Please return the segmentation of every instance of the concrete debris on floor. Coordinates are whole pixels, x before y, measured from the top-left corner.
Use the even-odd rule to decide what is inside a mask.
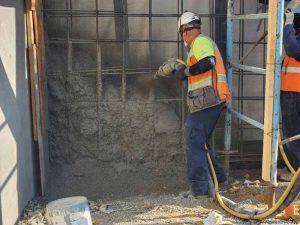
[[[105,202],[101,200],[93,201],[88,201],[93,223],[95,225],[159,225],[170,224],[183,225],[187,224],[192,225],[214,225],[218,224],[227,225],[246,225],[259,224],[263,225],[272,224],[284,224],[288,225],[297,224],[292,221],[286,220],[290,218],[277,217],[279,219],[268,219],[257,223],[257,221],[244,221],[236,218],[224,212],[212,198],[204,198],[200,199],[190,198],[184,198],[176,194],[154,194],[146,196],[141,196],[125,198],[120,200]],[[40,200],[36,200],[29,203],[25,210],[24,214],[19,223],[19,225],[48,225],[45,215],[45,202]],[[250,201],[243,201],[246,202],[250,204]]]
[[[213,198],[206,197],[198,199],[190,196],[184,197],[179,190],[171,193],[157,192],[154,194],[146,194],[130,197],[125,196],[116,198],[102,198],[94,200],[89,200],[89,209],[91,214],[93,225],[162,225],[166,224],[187,225],[249,225],[259,224],[264,225],[271,224],[290,225],[299,223],[300,211],[299,200],[295,200],[292,216],[285,211],[275,217],[261,221],[244,221],[232,216],[224,211]],[[239,176],[229,178],[230,185],[219,189],[221,195],[235,202],[237,207],[241,208],[263,210],[268,208],[268,185],[266,182],[259,180],[258,176],[254,175],[248,175],[242,176],[240,173]],[[45,210],[48,199],[42,198],[30,202],[26,208],[18,225],[47,225],[47,220],[45,216]],[[286,188],[288,183],[281,182],[276,190],[276,198],[278,199]],[[240,180],[236,177],[245,177]]]

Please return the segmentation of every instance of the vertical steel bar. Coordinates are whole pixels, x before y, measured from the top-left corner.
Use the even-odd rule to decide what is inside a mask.
[[[119,13],[124,11],[123,4],[123,0],[113,0],[114,8],[114,12],[113,16],[114,16],[115,27],[115,31],[116,39],[120,41],[121,40],[123,39],[123,34],[122,31],[124,30],[120,28],[123,27],[123,18],[117,15]]]
[[[124,0],[123,3],[123,36],[122,45],[123,43],[122,52],[123,61],[122,66],[122,80],[121,97],[123,102],[127,101],[126,100],[126,71],[127,67],[128,51],[128,41],[127,43],[129,33],[128,32],[128,23],[127,4],[127,0]]]
[[[212,36],[214,41],[216,37],[215,36],[215,32],[216,34],[215,29],[216,25],[215,20],[216,22],[216,17],[212,15],[215,15],[215,0],[212,0],[211,6],[211,10],[212,10],[210,14],[210,16],[212,19],[211,18],[212,28],[212,34],[211,38]]]
[[[209,34],[212,39],[215,40],[216,40],[214,29],[214,25],[213,27],[214,22],[212,14],[213,16],[215,12],[213,5],[213,1],[215,0],[209,0],[209,17],[210,27],[209,25],[210,29],[210,34]],[[213,153],[214,155],[215,153],[215,131],[214,129],[211,135],[211,141],[210,139],[211,149]]]
[[[67,72],[68,70],[67,76],[67,80],[70,75],[71,75],[72,71],[72,41],[70,40],[72,37],[72,0],[69,0],[68,8],[69,12],[70,15],[68,16],[67,25],[68,30],[67,35],[67,45],[68,43],[67,49],[68,53],[67,54],[67,61],[68,65]],[[69,102],[70,99],[66,100]]]
[[[212,35],[213,31],[212,33],[213,28],[212,27],[212,15],[211,17],[212,13],[212,2],[213,1],[209,0],[209,7],[208,5],[209,9],[209,19],[208,17],[209,21],[209,34],[212,39],[214,39],[214,37]]]
[[[244,55],[244,34],[245,30],[244,28],[245,20],[240,20],[240,27],[239,32],[241,35],[241,40],[239,40],[241,43],[240,54],[239,58]],[[244,126],[245,124],[243,120],[241,120],[241,130],[240,128],[242,144],[240,147],[239,151],[242,161],[244,161]],[[240,85],[239,83],[240,89],[240,93],[239,97],[244,97],[244,70],[241,70],[239,75],[240,81]],[[241,10],[240,12],[243,16],[245,12],[244,7],[244,0],[241,0]],[[243,115],[244,111],[244,102],[242,99],[240,103],[241,109],[240,111]]]
[[[69,83],[69,79],[71,75],[72,71],[72,41],[70,40],[72,37],[72,0],[66,0],[67,8],[68,12],[69,10],[69,15],[67,19],[67,73],[65,85],[67,95],[66,99],[67,103],[66,113],[67,119],[67,149],[68,147],[67,152],[70,151],[70,145],[71,147],[70,139],[70,135],[69,137],[70,131],[70,105],[70,96]]]
[[[184,148],[184,139],[185,121],[186,113],[185,100],[184,102],[185,96],[185,92],[183,83],[181,82],[181,116],[182,114],[181,121],[182,134],[181,137],[182,148]],[[183,58],[184,56],[183,52],[184,52],[183,46],[182,42],[179,42],[179,35],[178,37],[178,55],[180,52],[180,58]],[[183,0],[178,0],[178,14],[180,14],[179,17],[183,12]],[[179,50],[181,46],[181,51],[179,51]],[[179,5],[180,2],[180,7]]]
[[[245,31],[245,20],[241,20],[240,23],[241,26],[240,27],[239,33],[241,34],[241,43],[240,54],[239,58],[244,55],[244,49]],[[240,128],[242,144],[239,150],[241,158],[244,162],[244,130],[245,124],[243,120],[241,120],[241,130]],[[240,93],[239,97],[245,98],[244,97],[244,70],[241,70],[239,75],[240,81]],[[241,14],[244,15],[245,13],[245,0],[241,0]],[[241,109],[240,112],[243,113],[244,113],[244,101],[242,100],[241,99],[240,104]]]
[[[228,0],[227,11],[227,74],[228,86],[232,96],[232,73],[233,71],[231,66],[230,63],[232,63],[233,51],[233,20],[231,19],[231,15],[233,15],[233,9],[234,5],[233,4],[233,0]],[[227,111],[225,121],[225,139],[224,148],[225,152],[227,152],[225,155],[225,172],[228,177],[229,173],[229,161],[231,142],[231,115],[227,109]],[[231,102],[228,106],[229,110],[233,104]]]
[[[98,0],[95,0],[96,8],[96,18],[97,46],[97,59],[96,66],[97,64],[96,72],[97,70],[96,79],[96,93],[97,115],[98,131],[97,146],[98,150],[100,148],[101,128],[101,122],[100,117],[101,113],[100,112],[101,108],[102,96],[103,91],[102,90],[103,87],[102,82],[102,74],[101,51],[101,43],[99,40],[99,17],[98,13],[99,11]]]
[[[276,48],[275,69],[274,92],[273,116],[272,129],[273,129],[272,140],[272,154],[271,175],[271,181],[273,185],[276,185],[277,181],[277,170],[278,148],[278,139],[279,121],[280,99],[280,75],[281,71],[282,51],[283,28],[283,20],[284,4],[284,0],[278,0],[277,11],[277,21],[276,30],[277,28],[276,35],[277,38],[276,43]]]
[[[241,128],[242,130],[242,125],[243,121],[242,120],[238,120],[237,123],[237,148],[239,152],[239,156],[241,160],[242,158],[240,154],[240,149],[242,148],[243,142],[242,137],[242,133]],[[237,108],[238,106],[238,111],[241,112],[242,104],[240,103],[244,100],[243,99],[241,96],[241,76],[242,70],[239,70],[237,74],[237,84],[238,88],[237,92],[238,98],[239,98]],[[238,56],[240,59],[241,55],[241,45],[243,44],[241,41],[241,30],[242,22],[240,19],[238,22],[239,31],[238,32],[238,52],[239,54]],[[239,14],[243,13],[242,12],[242,0],[239,0]]]
[[[149,55],[149,76],[152,76],[152,55],[153,50],[152,45],[153,44],[152,39],[152,0],[149,0],[149,17],[148,15],[149,23]],[[154,87],[152,84],[149,91],[149,101],[154,101]]]

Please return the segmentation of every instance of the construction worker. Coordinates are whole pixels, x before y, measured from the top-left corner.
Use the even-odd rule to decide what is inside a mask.
[[[283,43],[286,55],[283,59],[281,78],[281,101],[282,123],[282,131],[284,139],[300,134],[300,63],[300,3],[298,2],[291,1],[287,6],[285,14],[285,23],[283,31]],[[300,140],[294,141],[287,144],[285,149],[289,160],[294,169],[297,170],[300,165]],[[280,181],[290,181],[292,177],[292,173],[284,173],[279,176]]]
[[[180,81],[187,81],[188,85],[187,104],[190,112],[187,117],[185,131],[187,169],[187,173],[191,186],[191,193],[195,196],[202,196],[209,194],[209,170],[207,158],[207,151],[209,151],[216,171],[218,180],[220,184],[224,184],[228,183],[223,170],[218,165],[212,153],[208,147],[208,140],[215,127],[222,110],[230,103],[230,97],[222,57],[216,45],[212,40],[201,33],[201,20],[199,16],[191,12],[185,12],[180,17],[178,21],[178,29],[183,39],[185,45],[189,50],[186,64],[178,59],[171,59],[164,63],[159,69],[156,76],[168,76],[173,73]]]

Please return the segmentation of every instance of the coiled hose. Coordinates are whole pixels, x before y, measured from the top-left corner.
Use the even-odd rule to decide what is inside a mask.
[[[218,188],[218,183],[216,174],[210,157],[209,153],[207,153],[207,157],[213,179],[214,185],[215,196],[221,207],[226,211],[236,217],[241,219],[254,220],[261,220],[278,214],[284,210],[287,206],[291,204],[298,195],[300,190],[300,179],[299,175],[300,171],[300,166],[296,172],[289,162],[284,151],[283,146],[281,142],[279,142],[279,146],[281,154],[287,166],[293,174],[293,177],[289,184],[284,192],[275,204],[274,206],[266,210],[252,210],[238,209],[234,207],[234,202],[220,195]],[[278,139],[280,140],[280,135]]]

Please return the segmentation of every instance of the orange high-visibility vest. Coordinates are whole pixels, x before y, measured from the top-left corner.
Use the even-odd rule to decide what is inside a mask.
[[[209,38],[205,36],[200,34],[193,42],[191,45],[191,49],[188,55],[187,66],[189,67],[195,64],[200,60],[208,56],[215,56],[216,62],[215,68],[208,71],[204,73],[191,76],[188,77],[188,90],[191,91],[208,86],[214,86],[215,93],[219,96],[220,100],[226,101],[227,106],[230,101],[230,94],[227,83],[226,77],[226,73],[223,62],[222,57],[218,48],[216,44]],[[195,53],[192,51],[198,51]]]
[[[281,75],[281,90],[283,91],[296,92],[300,92],[300,62],[299,62],[293,58],[288,56],[285,56],[283,60]]]

